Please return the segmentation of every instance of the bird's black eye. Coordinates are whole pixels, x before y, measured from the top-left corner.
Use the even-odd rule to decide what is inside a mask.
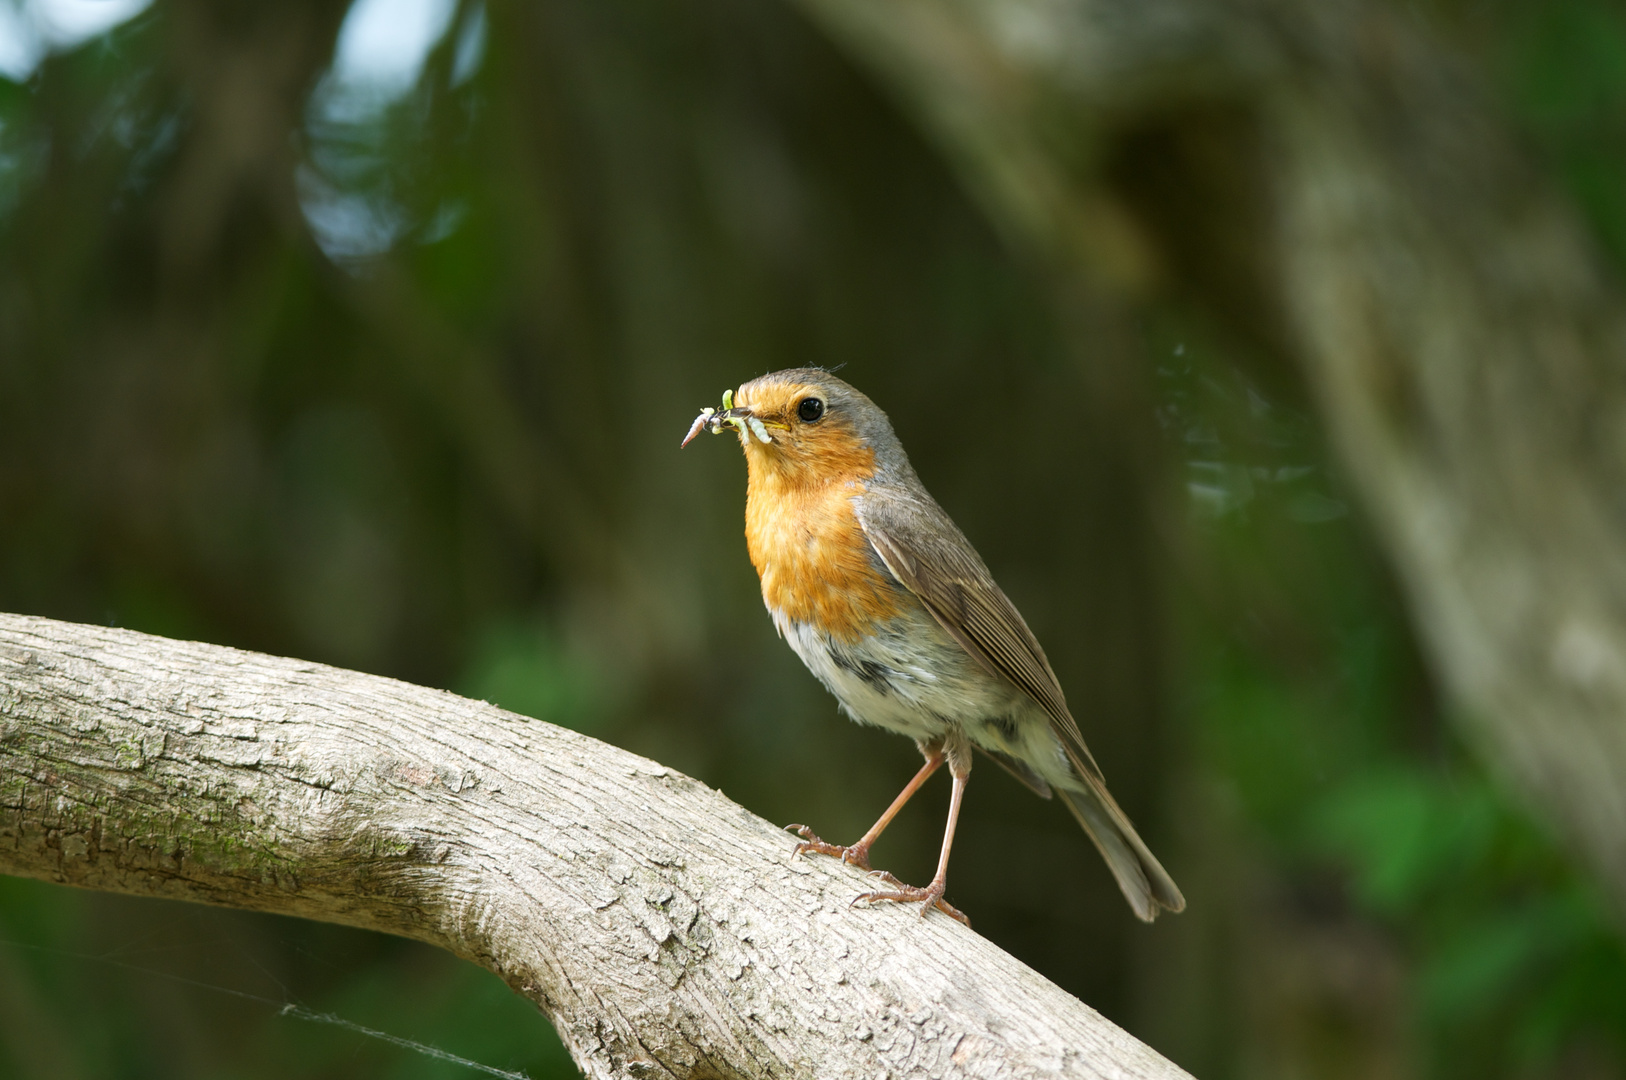
[[[803,421],[811,423],[819,420],[823,415],[825,408],[824,402],[816,397],[809,397],[804,399],[799,403],[797,411],[799,416]]]

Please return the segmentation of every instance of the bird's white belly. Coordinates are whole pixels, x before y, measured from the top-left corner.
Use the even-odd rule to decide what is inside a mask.
[[[921,740],[931,740],[951,729],[961,729],[978,742],[975,730],[990,718],[1011,716],[1025,698],[1017,689],[989,675],[922,609],[889,620],[878,632],[855,643],[838,642],[804,622],[793,622],[774,611],[777,628],[815,676],[836,696],[852,719],[888,729]]]

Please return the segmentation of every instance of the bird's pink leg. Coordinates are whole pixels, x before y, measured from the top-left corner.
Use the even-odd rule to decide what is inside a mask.
[[[786,827],[804,838],[796,847],[793,856],[811,852],[834,856],[865,870],[870,870],[869,853],[874,843],[908,801],[945,761],[945,754],[940,748],[926,752],[926,762],[871,828],[853,845],[845,847],[824,842],[816,836],[811,828],[805,825],[791,825]]]
[[[931,882],[924,888],[904,885],[893,878],[892,882],[897,886],[894,890],[864,893],[855,898],[853,903],[878,901],[921,902],[921,915],[935,907],[969,927],[971,922],[964,914],[943,899],[946,888],[946,874],[958,817],[969,772],[968,768],[965,772],[954,771],[950,808],[937,871]]]

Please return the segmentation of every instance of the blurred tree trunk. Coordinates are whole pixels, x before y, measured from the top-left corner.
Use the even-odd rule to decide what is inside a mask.
[[[1131,301],[1179,289],[1299,371],[1315,396],[1332,443],[1401,579],[1438,675],[1461,705],[1455,714],[1469,740],[1561,829],[1626,903],[1626,350],[1626,309],[1570,210],[1524,158],[1460,64],[1406,16],[1366,0],[887,0],[801,0],[806,11],[871,65],[926,122],[1006,234],[1087,288]]]
[[[1120,1077],[1175,1080],[1187,1074],[991,943],[951,921],[899,905],[853,910],[850,902],[870,881],[860,870],[829,859],[793,859],[791,838],[704,785],[604,742],[442,692],[305,662],[100,627],[0,615],[0,872],[103,890],[288,914],[383,931],[431,943],[490,969],[547,1013],[590,1078],[920,1077]]]

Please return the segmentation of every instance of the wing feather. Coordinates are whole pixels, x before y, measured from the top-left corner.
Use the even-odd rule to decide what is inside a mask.
[[[912,522],[894,509],[878,511],[874,503],[859,503],[858,519],[874,550],[893,575],[921,600],[941,626],[991,674],[1016,686],[1041,706],[1078,772],[1099,780],[1102,776],[1067,705],[1058,681],[1038,641],[959,530],[939,507],[909,499],[908,516],[926,519]],[[896,505],[897,496],[886,501]]]
[[[928,495],[923,499],[909,489],[889,488],[883,499],[854,498],[857,518],[879,559],[902,584],[916,595],[936,620],[986,671],[1023,691],[1044,709],[1053,730],[1085,788],[1083,792],[1062,792],[1063,799],[1103,855],[1137,916],[1149,922],[1163,909],[1179,912],[1185,907],[1184,897],[1106,789],[1104,778],[1066,704],[1062,689],[1037,639],[958,528]]]

